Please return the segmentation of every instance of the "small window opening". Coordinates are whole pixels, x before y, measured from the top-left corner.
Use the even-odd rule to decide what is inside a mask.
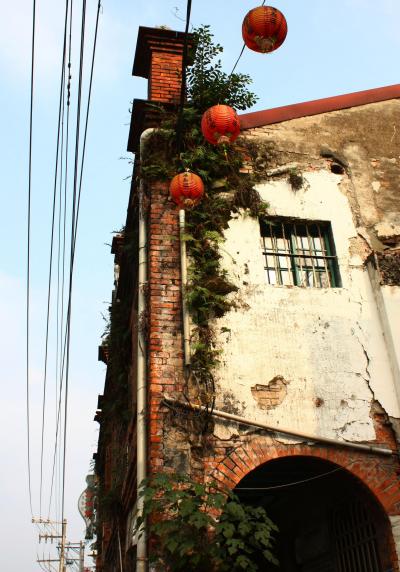
[[[344,168],[341,164],[334,162],[332,163],[331,164],[331,172],[335,174],[343,174],[344,172]]]
[[[263,241],[263,252],[265,259],[265,270],[267,283],[271,285],[280,285],[324,288],[341,287],[337,258],[334,245],[330,222],[321,222],[281,219],[276,217],[260,221],[261,233]]]

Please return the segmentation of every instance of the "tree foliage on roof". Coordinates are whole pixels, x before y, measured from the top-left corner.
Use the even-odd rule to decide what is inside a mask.
[[[233,73],[229,75],[223,71],[221,61],[218,57],[223,51],[223,47],[213,41],[213,36],[208,25],[204,25],[194,29],[193,34],[196,51],[193,65],[187,69],[187,92],[188,102],[194,107],[201,112],[218,103],[228,105],[238,110],[245,110],[253,106],[257,100],[257,96],[248,89],[248,85],[252,83],[251,77],[247,74],[239,73]]]

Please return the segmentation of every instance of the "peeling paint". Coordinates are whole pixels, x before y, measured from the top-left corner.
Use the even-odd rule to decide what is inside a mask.
[[[398,402],[372,286],[365,268],[365,257],[370,250],[368,233],[355,224],[350,202],[341,189],[340,178],[327,170],[304,173],[309,189],[293,193],[285,180],[276,180],[258,185],[263,199],[269,203],[271,215],[294,217],[305,220],[331,221],[343,287],[325,289],[278,286],[270,286],[265,281],[259,222],[238,213],[230,222],[222,252],[223,264],[230,277],[238,285],[238,292],[230,295],[235,303],[235,308],[215,323],[218,331],[223,326],[232,331],[229,341],[222,335],[218,337],[218,346],[222,350],[223,362],[215,375],[220,391],[233,393],[235,401],[246,404],[246,415],[259,421],[285,425],[330,437],[358,441],[372,441],[376,438],[374,424],[369,414],[372,400],[378,399],[389,415],[400,417]],[[279,400],[271,401],[267,380],[274,380],[278,371],[283,380],[290,380],[290,385],[280,386]],[[359,257],[350,251],[352,243],[359,247]],[[242,284],[246,268],[246,285]],[[231,264],[233,256],[238,264]]]

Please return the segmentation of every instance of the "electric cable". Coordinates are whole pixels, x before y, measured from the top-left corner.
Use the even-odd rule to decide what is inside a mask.
[[[67,431],[68,409],[69,374],[70,352],[71,322],[72,298],[72,291],[73,273],[75,249],[74,237],[76,214],[76,199],[77,191],[78,163],[80,124],[81,98],[82,94],[83,59],[84,51],[85,26],[86,10],[86,0],[83,0],[82,5],[81,38],[79,73],[76,122],[75,143],[75,153],[74,178],[72,204],[71,231],[71,245],[69,271],[68,306],[67,315],[67,326],[65,380],[64,419],[63,452],[62,475],[61,511],[62,519],[64,522],[65,504],[66,459],[67,447]]]
[[[66,334],[63,342],[64,318],[65,277],[66,247],[66,221],[67,199],[68,175],[69,128],[70,116],[71,77],[72,38],[73,6],[73,0],[71,0],[70,4],[68,44],[68,62],[67,101],[65,147],[65,170],[64,177],[63,210],[62,269],[61,292],[61,309],[60,332],[60,359],[59,382],[59,391],[55,441],[54,449],[53,464],[59,451],[58,444],[62,439],[62,435],[60,430],[61,420],[63,381],[65,362]],[[59,461],[61,465],[61,454],[59,454]],[[61,466],[59,467],[59,475],[61,475]],[[52,500],[50,495],[50,505]],[[53,473],[52,480],[55,478]],[[61,490],[61,482],[59,487]]]
[[[59,450],[58,443],[62,441],[61,417],[62,405],[62,397],[64,374],[67,333],[67,323],[63,342],[64,318],[65,275],[66,247],[66,220],[67,198],[68,174],[69,129],[70,113],[71,83],[72,75],[71,77],[72,36],[73,8],[73,0],[71,0],[70,6],[69,27],[68,70],[67,93],[67,102],[65,152],[64,198],[63,219],[63,241],[62,264],[61,306],[60,337],[60,366],[59,377],[60,381],[59,386],[59,393],[54,450],[53,459],[53,471],[55,461],[57,457],[57,453],[59,453],[59,462],[60,490],[61,488],[61,454]],[[49,513],[52,498],[50,495]],[[54,478],[54,472],[52,475],[52,483]],[[60,501],[60,513],[61,511],[61,499]]]
[[[75,227],[74,234],[74,250],[75,252],[76,242],[77,230],[79,215],[81,195],[83,174],[84,163],[85,157],[87,136],[89,115],[91,100],[92,87],[94,68],[97,41],[99,17],[101,6],[101,0],[98,0],[95,28],[93,44],[91,65],[89,85],[88,92],[88,98],[86,112],[85,125],[81,161],[79,186],[77,206],[77,210]]]
[[[45,343],[44,375],[43,382],[42,415],[41,442],[40,467],[40,479],[39,514],[42,515],[43,468],[44,439],[45,429],[46,393],[47,385],[47,374],[48,352],[51,293],[53,258],[54,234],[58,176],[58,169],[60,146],[60,137],[63,93],[65,74],[66,44],[68,8],[68,0],[67,0],[65,14],[62,65],[61,73],[58,116],[55,166],[53,195],[51,233],[50,240],[50,249],[47,298],[46,326]]]
[[[75,223],[73,233],[73,244],[71,254],[73,261],[75,252],[77,231],[79,216],[79,210],[82,186],[83,172],[87,136],[89,112],[90,110],[91,97],[94,67],[97,42],[99,17],[101,6],[101,1],[99,0],[97,10],[95,28],[93,45],[90,78],[85,123],[84,140],[82,154],[80,173],[79,188]],[[57,447],[57,440],[59,421],[59,412],[57,415],[56,441],[53,462],[53,471],[52,482],[54,477],[54,466]],[[64,352],[61,369],[63,370],[64,368],[65,351]],[[65,350],[65,344],[63,349]],[[60,400],[59,402],[59,408],[60,406]]]
[[[280,485],[275,485],[267,487],[235,487],[234,491],[249,491],[247,492],[256,491],[265,491],[285,488],[299,485],[307,483],[323,477],[329,476],[339,471],[347,470],[346,469],[351,466],[349,465],[346,467],[338,467],[328,472],[305,479],[293,482]]]
[[[43,391],[42,416],[41,452],[40,471],[40,516],[42,511],[43,460],[45,417],[46,393],[47,371],[48,343],[51,289],[53,252],[55,211],[57,192],[59,156],[63,156],[63,132],[61,139],[61,153],[60,150],[60,143],[61,123],[64,112],[65,70],[67,39],[68,16],[69,0],[66,0],[65,10],[62,66],[60,84],[60,90],[58,120],[54,182],[53,200],[52,223],[50,243],[50,253],[49,272],[46,321],[45,356]],[[61,183],[60,185],[60,202],[59,207],[58,230],[57,291],[56,342],[56,378],[57,380],[58,360],[58,329],[59,287],[60,251],[61,219]],[[50,506],[53,486],[53,477],[51,481]],[[61,168],[60,182],[62,182],[62,166]],[[57,397],[57,387],[56,389],[56,399]]]
[[[181,84],[180,97],[178,117],[177,126],[177,153],[179,157],[181,148],[182,138],[182,130],[183,110],[186,94],[186,70],[187,62],[188,40],[188,33],[190,22],[191,8],[192,4],[192,0],[188,0],[187,3],[186,19],[184,40],[182,61],[181,76]]]
[[[30,297],[30,246],[31,224],[31,199],[32,177],[32,164],[33,120],[34,73],[35,51],[36,4],[36,0],[33,0],[32,27],[31,67],[30,98],[29,138],[29,154],[28,177],[28,196],[27,219],[27,268],[26,291],[26,411],[27,433],[27,458],[28,480],[29,500],[31,515],[33,517],[32,497],[31,476],[30,447],[30,410],[29,371],[30,359],[29,350],[29,339]]]
[[[61,302],[60,298],[61,284],[60,268],[61,258],[61,226],[63,210],[62,192],[63,188],[63,170],[64,166],[63,162],[64,154],[64,129],[65,107],[65,73],[64,80],[62,106],[61,139],[61,149],[60,154],[61,158],[60,167],[59,190],[58,228],[57,270],[57,284],[56,307],[56,345],[55,368],[55,379],[56,383],[55,402],[55,419],[57,424],[58,415],[58,404],[60,385],[59,364],[62,351],[62,329],[60,333],[60,326]],[[50,493],[48,515],[50,519],[50,514],[53,490],[53,483],[55,478],[55,521],[59,520],[57,508],[58,489],[57,458],[57,447],[56,450],[56,455],[53,459],[53,464]],[[56,440],[57,438],[57,425],[56,426]],[[60,458],[58,454],[58,459]]]

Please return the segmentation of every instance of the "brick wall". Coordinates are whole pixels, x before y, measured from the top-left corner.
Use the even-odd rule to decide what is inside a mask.
[[[389,515],[400,515],[400,491],[397,458],[381,456],[327,446],[297,444],[293,445],[283,445],[276,442],[269,436],[246,439],[227,444],[219,449],[215,448],[215,454],[205,459],[206,473],[210,480],[217,480],[232,490],[247,474],[264,463],[278,458],[298,455],[316,457],[336,464],[344,468],[363,482],[369,489]]]
[[[157,101],[169,103],[178,103],[180,99],[181,73],[182,63],[182,54],[170,53],[169,51],[158,48],[152,50],[150,74],[148,87],[149,99],[153,101]]]
[[[183,366],[182,325],[181,312],[179,238],[178,211],[175,205],[169,199],[168,184],[159,182],[150,186],[149,238],[149,293],[148,297],[149,307],[149,350],[148,354],[149,388],[149,463],[151,471],[156,472],[164,466],[165,456],[165,444],[163,438],[168,412],[159,405],[163,394],[179,390],[182,384]]]

